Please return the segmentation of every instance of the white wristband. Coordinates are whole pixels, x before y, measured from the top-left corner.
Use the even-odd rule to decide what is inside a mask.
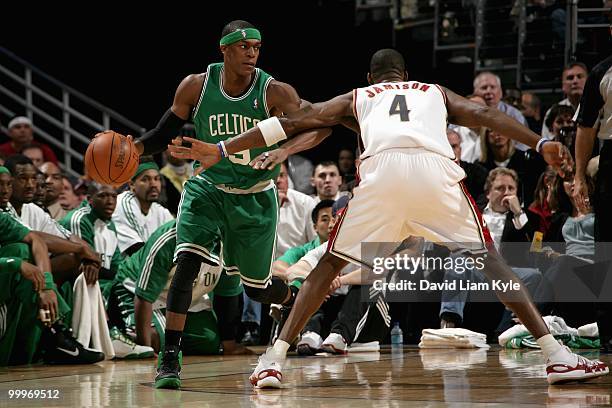
[[[536,152],[541,153],[542,145],[547,142],[551,141],[551,140],[544,137],[543,137],[537,142],[536,147]]]
[[[258,128],[261,132],[265,142],[268,147],[273,145],[280,141],[287,139],[287,136],[278,118],[274,116],[257,123]]]

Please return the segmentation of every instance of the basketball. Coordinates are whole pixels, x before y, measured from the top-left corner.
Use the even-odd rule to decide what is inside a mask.
[[[110,130],[108,130],[97,134],[88,146],[85,156],[85,171],[87,175],[97,182],[114,186],[119,186],[129,181],[135,173],[139,164],[139,156],[133,142],[125,136]]]

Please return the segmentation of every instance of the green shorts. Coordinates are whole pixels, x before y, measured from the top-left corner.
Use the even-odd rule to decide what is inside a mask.
[[[222,191],[202,178],[196,176],[188,180],[185,185],[177,219],[177,244],[174,257],[184,251],[196,253],[209,262],[218,263],[219,259],[212,252],[216,241],[220,238],[223,245],[223,261],[227,275],[239,275],[244,285],[259,288],[265,288],[271,278],[271,264],[274,258],[278,212],[277,192],[274,186],[263,191],[255,193],[239,194]]]

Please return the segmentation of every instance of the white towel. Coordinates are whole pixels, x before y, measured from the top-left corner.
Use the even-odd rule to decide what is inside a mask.
[[[578,336],[580,331],[567,325],[563,318],[552,315],[543,317],[544,320],[550,331],[553,336],[560,335],[567,335]],[[521,324],[522,325],[515,325],[507,330],[499,336],[498,341],[501,346],[505,346],[510,339],[523,336],[529,334],[529,333],[525,326]],[[586,325],[581,327],[582,331],[585,332],[592,333],[592,327]],[[595,336],[586,336],[590,338]]]
[[[114,350],[110,336],[106,320],[106,315],[102,296],[98,282],[93,285],[88,286],[82,273],[77,278],[73,286],[74,295],[74,299],[72,321],[72,327],[77,340],[82,345],[87,348],[95,349],[104,353],[106,359],[112,359],[114,356]]]
[[[461,328],[446,328],[442,329],[423,329],[421,339],[419,346],[421,348],[480,348],[487,349],[490,347],[486,342],[486,335],[481,333],[475,332]]]

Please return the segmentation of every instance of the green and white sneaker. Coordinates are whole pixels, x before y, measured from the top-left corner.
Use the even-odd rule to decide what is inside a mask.
[[[115,354],[115,359],[136,359],[149,358],[154,356],[154,351],[152,347],[138,345],[128,337],[115,327],[110,330],[110,335]]]
[[[182,364],[182,353],[178,347],[171,347],[159,354],[157,372],[155,379],[155,388],[175,389],[179,389],[181,385],[180,375]]]

